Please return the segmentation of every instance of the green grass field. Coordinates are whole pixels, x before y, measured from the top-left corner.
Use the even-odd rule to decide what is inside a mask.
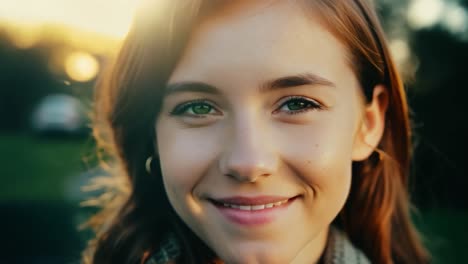
[[[0,173],[2,181],[0,188],[0,202],[5,203],[48,201],[55,204],[64,200],[64,186],[66,181],[77,174],[86,170],[84,159],[94,151],[92,141],[88,139],[44,139],[23,135],[2,134],[0,138],[0,158],[1,162]],[[468,211],[460,211],[445,209],[435,209],[422,211],[420,216],[416,218],[416,224],[422,230],[431,253],[434,257],[434,263],[446,264],[455,263],[468,263],[468,252],[465,251],[465,247],[468,243],[468,230],[465,226],[468,222]]]
[[[20,135],[4,134],[0,136],[0,155],[1,165],[0,172],[2,183],[0,186],[0,201],[22,201],[33,200],[58,201],[63,200],[63,193],[65,181],[70,177],[84,171],[86,168],[84,158],[92,152],[91,141],[86,139],[48,138],[39,138],[26,135]]]

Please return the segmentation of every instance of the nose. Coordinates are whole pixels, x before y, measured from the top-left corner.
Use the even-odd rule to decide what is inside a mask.
[[[240,182],[248,182],[252,183],[257,181],[264,177],[270,176],[276,172],[278,165],[278,159],[272,138],[265,125],[260,125],[261,122],[257,122],[252,116],[239,119],[226,135],[230,138],[226,139],[225,149],[219,161],[220,169],[224,175]]]

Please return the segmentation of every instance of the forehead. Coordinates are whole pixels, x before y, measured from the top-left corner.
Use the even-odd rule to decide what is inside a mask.
[[[348,66],[346,50],[342,45],[326,28],[321,25],[311,12],[304,10],[301,5],[293,1],[230,1],[230,4],[224,5],[205,18],[195,27],[185,51],[169,81],[183,80],[203,81],[208,79],[213,82],[226,80],[226,74],[235,75],[237,81],[255,81],[261,78],[272,78],[284,75],[310,72],[321,76],[330,79],[344,71],[351,72]]]

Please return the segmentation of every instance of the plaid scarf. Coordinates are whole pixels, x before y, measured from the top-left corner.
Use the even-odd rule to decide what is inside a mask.
[[[364,254],[350,242],[345,233],[331,226],[329,234],[327,247],[324,254],[324,264],[370,264],[370,262]],[[176,259],[180,254],[180,248],[174,235],[170,235],[164,242],[162,247],[142,263],[147,264],[161,264],[176,263]]]

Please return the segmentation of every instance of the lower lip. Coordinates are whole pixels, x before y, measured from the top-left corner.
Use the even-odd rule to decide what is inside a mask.
[[[224,206],[212,203],[220,212],[222,215],[232,222],[240,225],[249,226],[264,225],[272,222],[279,217],[281,213],[285,211],[292,203],[296,198],[290,198],[287,203],[277,206],[271,208],[267,208],[260,210],[249,210],[251,211],[237,209]]]

